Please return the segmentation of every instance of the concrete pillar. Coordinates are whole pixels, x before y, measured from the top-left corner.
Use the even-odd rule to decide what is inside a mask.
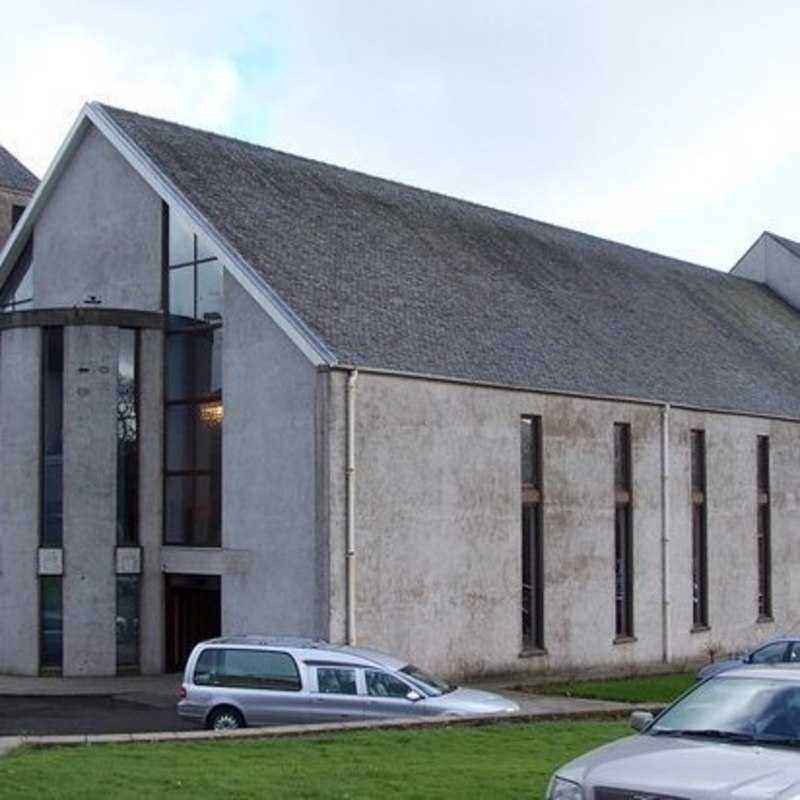
[[[117,328],[94,326],[65,327],[64,404],[64,563],[63,596],[64,634],[63,675],[106,675],[116,673],[116,589],[115,566],[116,526],[116,404],[119,333]]]
[[[2,331],[0,342],[0,673],[19,674],[36,674],[38,670],[38,604],[37,554],[39,538],[39,455],[40,369],[41,331],[32,327]]]
[[[142,673],[160,673],[164,667],[164,584],[161,566],[163,487],[162,440],[163,436],[162,377],[163,349],[163,333],[157,330],[143,330],[140,335],[139,373],[140,459],[140,542],[143,552],[140,591],[140,663]]]

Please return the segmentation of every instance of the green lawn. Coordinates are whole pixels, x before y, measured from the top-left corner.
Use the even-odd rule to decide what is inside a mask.
[[[508,723],[477,727],[461,727],[407,731],[362,732],[296,739],[184,742],[125,745],[102,745],[18,751],[0,759],[0,798],[30,799],[79,798],[83,800],[117,798],[333,798],[542,798],[551,772],[562,763],[598,745],[629,733],[626,723],[600,721],[527,723]]]
[[[537,686],[535,692],[543,694],[569,696],[612,701],[643,703],[666,704],[671,702],[695,683],[694,673],[671,673],[673,674],[654,675],[599,681],[577,681],[568,683]]]

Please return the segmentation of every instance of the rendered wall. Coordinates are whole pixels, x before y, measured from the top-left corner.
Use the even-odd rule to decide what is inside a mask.
[[[34,329],[4,330],[0,336],[0,673],[33,674],[38,671],[39,631],[38,610],[37,553],[39,541],[39,461],[40,363],[41,331]]]
[[[64,422],[63,674],[113,674],[116,670],[116,391],[119,332],[117,327],[70,326],[65,329]],[[161,304],[161,201],[94,128],[88,132],[37,220],[34,237],[34,305],[40,308],[81,306],[87,294],[98,294],[104,307],[158,311]],[[0,449],[7,467],[0,469],[0,636],[0,671],[38,672],[38,587],[36,554],[39,540],[40,329],[4,330],[0,347]],[[140,587],[140,660],[143,673],[163,670],[163,576],[161,571],[162,447],[162,331],[146,329],[140,333],[140,533],[143,572]]]
[[[222,625],[224,633],[257,633],[318,636],[324,632],[326,617],[323,585],[325,570],[322,554],[325,542],[317,533],[315,452],[317,371],[232,277],[226,275],[225,298],[223,465],[223,514]]]
[[[115,608],[116,604],[115,565],[116,528],[117,360],[119,333],[117,328],[87,326],[66,328],[64,336],[64,417],[63,440],[64,456],[63,535],[64,557],[63,600],[63,671],[65,675],[114,674],[116,670]]]
[[[449,675],[620,667],[659,663],[662,654],[661,557],[661,408],[654,406],[579,399],[360,373],[357,398],[357,622],[359,643],[385,649]],[[673,645],[675,660],[701,659],[712,640],[734,649],[797,623],[798,596],[789,576],[800,566],[800,548],[794,542],[792,520],[796,518],[800,469],[795,456],[800,430],[796,425],[733,416],[674,412],[670,440],[673,477],[671,486]],[[522,414],[541,414],[544,433],[545,656],[521,657],[520,478],[519,419]],[[632,430],[634,497],[634,643],[614,644],[614,555],[613,422],[630,422]],[[691,529],[689,475],[689,429],[702,426],[707,432],[711,631],[691,634]],[[344,372],[332,378],[330,441],[331,505],[331,637],[344,637]],[[774,604],[775,624],[756,624],[755,434],[768,432],[772,436]]]
[[[40,308],[81,306],[89,295],[100,297],[103,307],[160,310],[161,303],[161,200],[96,129],[90,128],[67,169],[61,177],[35,225],[33,266],[34,286],[34,306]]]

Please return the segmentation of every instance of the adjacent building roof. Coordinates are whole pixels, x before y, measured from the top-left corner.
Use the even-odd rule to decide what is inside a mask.
[[[800,315],[765,286],[742,278],[511,214],[168,122],[105,107],[118,126],[174,184],[344,364],[551,390],[667,401],[684,405],[800,417]]]
[[[37,187],[38,183],[37,177],[7,150],[0,144],[0,187],[6,188],[25,193],[33,193]]]

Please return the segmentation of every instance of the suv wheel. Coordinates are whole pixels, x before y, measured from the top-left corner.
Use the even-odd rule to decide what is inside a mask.
[[[206,727],[209,729],[220,731],[240,729],[245,727],[245,722],[240,712],[233,708],[229,707],[221,707],[213,710],[208,717]]]

